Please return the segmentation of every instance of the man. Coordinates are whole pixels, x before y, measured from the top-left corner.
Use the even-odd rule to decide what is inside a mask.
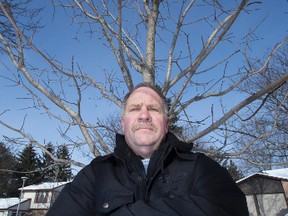
[[[122,120],[122,128],[124,135],[116,135],[116,148],[112,154],[95,158],[89,165],[82,169],[72,182],[66,185],[57,199],[48,212],[47,216],[96,216],[106,215],[129,216],[135,215],[140,216],[200,216],[204,215],[213,216],[244,216],[248,215],[246,200],[243,194],[225,169],[203,154],[191,152],[192,145],[178,140],[172,133],[168,132],[168,119],[164,96],[155,88],[147,84],[139,84],[125,97]]]

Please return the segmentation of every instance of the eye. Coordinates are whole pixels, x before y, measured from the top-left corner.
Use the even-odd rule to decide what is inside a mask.
[[[129,109],[130,112],[137,111],[140,109],[137,107],[133,107]]]
[[[148,110],[155,112],[159,112],[159,109],[154,107],[152,107]]]

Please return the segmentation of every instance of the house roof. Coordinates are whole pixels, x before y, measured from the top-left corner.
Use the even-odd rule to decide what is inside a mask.
[[[67,184],[69,182],[43,182],[45,183],[30,185],[23,188],[23,191],[36,190],[49,190],[54,189],[63,185]],[[18,189],[21,190],[21,188]]]
[[[19,204],[19,198],[0,198],[0,209],[6,209],[17,204],[18,202]]]
[[[18,204],[19,202],[19,198],[15,197],[11,198],[0,198],[0,209],[7,209]],[[21,199],[21,203],[27,201],[27,199]]]
[[[288,182],[288,168],[284,168],[280,169],[270,170],[265,170],[261,172],[252,174],[237,181],[237,183],[240,183],[252,177],[257,176],[269,177],[275,179],[283,180],[287,180]]]

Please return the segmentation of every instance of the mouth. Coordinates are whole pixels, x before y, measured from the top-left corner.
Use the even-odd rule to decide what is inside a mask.
[[[153,129],[152,128],[142,127],[138,127],[140,128],[136,128],[136,131],[140,130],[144,130],[153,131]]]
[[[140,125],[142,124],[138,125],[140,124],[136,125],[135,126],[133,129],[134,133],[136,131],[154,131],[155,130],[155,126],[151,124],[152,125]]]

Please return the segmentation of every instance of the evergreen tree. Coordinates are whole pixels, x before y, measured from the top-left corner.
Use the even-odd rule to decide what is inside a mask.
[[[18,158],[18,165],[17,170],[19,173],[18,175],[19,179],[23,176],[29,177],[28,178],[26,182],[26,185],[37,184],[41,183],[43,180],[41,174],[41,163],[32,144],[28,144],[22,151],[19,155]]]
[[[21,181],[16,177],[14,172],[12,172],[16,167],[17,163],[16,159],[11,152],[4,144],[5,143],[0,143],[0,196],[1,198],[8,197],[17,197],[19,194],[18,188],[20,187],[21,183]]]
[[[69,163],[58,163],[57,166],[57,170],[56,175],[57,181],[67,181],[72,179],[73,177],[72,171],[71,168],[71,164]],[[59,159],[63,159],[68,161],[70,160],[70,156],[68,148],[64,145],[60,146],[57,151],[57,156]]]
[[[227,169],[233,179],[236,181],[244,177],[243,173],[239,170],[237,166],[231,159],[226,157],[225,155],[218,151],[214,148],[213,147],[209,147],[208,152],[214,152],[214,154],[207,155],[211,158],[217,162],[223,167]]]
[[[234,180],[236,181],[244,177],[243,173],[239,170],[236,164],[230,159],[226,159],[226,161],[225,159],[221,165],[227,169]]]
[[[56,164],[54,160],[52,159],[48,153],[44,152],[42,158],[41,166],[42,170],[42,173],[41,173],[43,181],[46,182],[51,182],[56,181]],[[54,148],[51,142],[50,142],[46,145],[46,149],[53,155],[55,154],[54,149]]]

